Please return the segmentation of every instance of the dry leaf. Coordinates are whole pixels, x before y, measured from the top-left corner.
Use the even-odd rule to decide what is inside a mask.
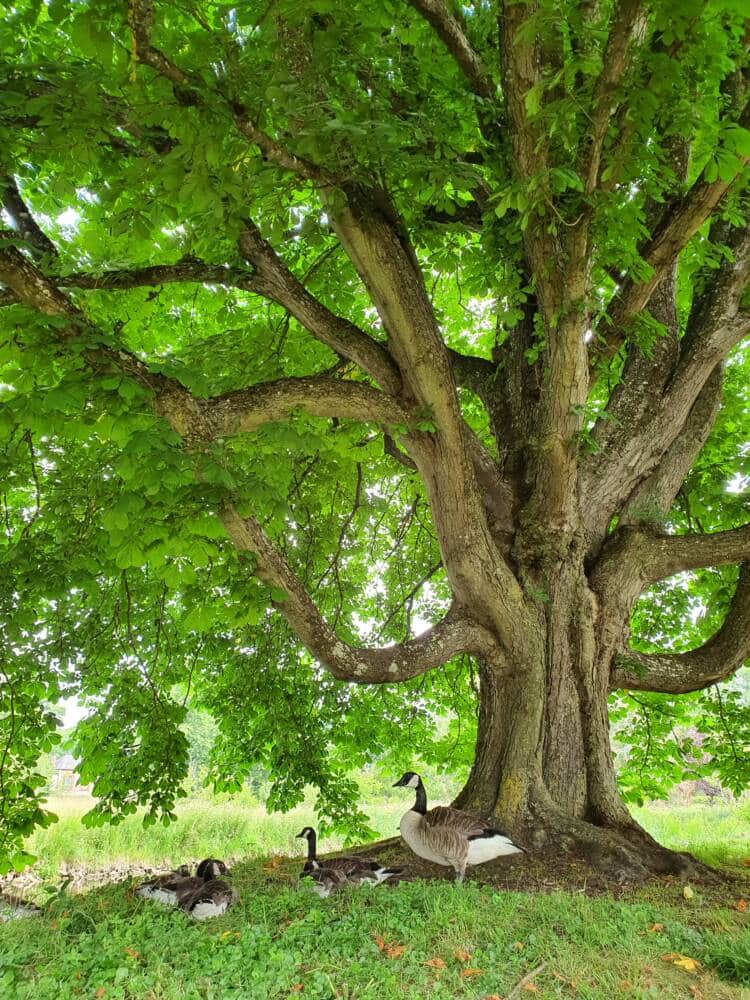
[[[386,942],[384,938],[376,932],[373,932],[373,938],[378,947],[381,951],[385,949],[386,945]]]
[[[648,930],[655,933],[661,933],[664,929],[664,925],[660,923],[654,923],[649,926]]]
[[[439,957],[435,957],[425,962],[424,964],[429,967],[436,969],[442,969],[446,967],[446,963],[443,959]]]
[[[628,980],[623,980],[620,984],[620,988],[623,990],[627,990],[632,988],[632,982]]]
[[[746,899],[742,898],[737,901],[736,908],[739,912],[745,912],[748,908],[748,904]]]
[[[462,949],[458,949],[454,951],[454,957],[459,961],[463,962],[467,962],[471,960],[471,954],[466,951]]]
[[[99,987],[95,992],[94,996],[98,998],[104,997],[106,995],[106,991],[104,987]]]
[[[513,945],[514,950],[521,952],[525,947],[525,943],[520,941],[516,941]]]
[[[742,864],[748,867],[750,867],[750,858],[745,858],[747,859],[743,859]]]
[[[689,987],[689,991],[694,999],[695,1000],[703,1000],[703,995],[701,989],[696,985],[692,985]]]
[[[483,969],[471,968],[466,968],[461,971],[460,976],[466,979],[472,978],[480,976],[485,973]]]
[[[683,969],[692,974],[696,974],[701,968],[701,964],[694,958],[677,953],[667,953],[661,956],[661,959]]]
[[[140,953],[136,950],[130,947],[125,947],[124,951],[130,956],[134,958],[140,958]]]
[[[502,999],[499,994],[496,994],[492,993],[494,994],[487,995],[482,999],[484,1000],[502,1000]]]
[[[529,992],[539,992],[539,987],[533,982],[528,982],[522,985],[523,990]]]
[[[690,885],[685,885],[683,889],[683,897],[687,900],[691,900],[694,896],[694,891]]]
[[[272,871],[278,869],[284,861],[284,855],[274,855],[262,866],[264,871]]]
[[[304,989],[304,983],[296,983],[290,987],[290,992],[302,992]]]
[[[391,959],[398,959],[402,957],[405,951],[406,947],[405,945],[387,945],[384,950],[387,957]]]

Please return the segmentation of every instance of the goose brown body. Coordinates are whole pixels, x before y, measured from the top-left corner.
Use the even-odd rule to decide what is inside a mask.
[[[346,857],[328,858],[323,861],[318,860],[316,852],[317,839],[315,829],[306,826],[297,836],[306,838],[308,842],[308,856],[300,877],[310,877],[313,882],[313,889],[323,898],[343,888],[360,886],[365,882],[377,884],[401,873],[404,869],[383,867],[377,860],[357,857]]]
[[[414,807],[406,812],[401,820],[400,828],[403,839],[418,856],[440,865],[453,867],[458,882],[462,881],[467,867],[485,862],[504,855],[520,853],[524,850],[514,844],[504,832],[496,828],[489,819],[480,815],[446,806],[437,806],[427,811],[426,792],[420,776],[413,772],[406,772],[394,786],[409,787],[415,789],[416,797]]]

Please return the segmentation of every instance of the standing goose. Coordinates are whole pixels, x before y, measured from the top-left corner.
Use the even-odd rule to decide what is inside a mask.
[[[422,780],[418,774],[408,771],[392,787],[409,787],[416,791],[415,805],[403,815],[400,824],[401,835],[412,851],[420,857],[437,864],[453,867],[456,873],[456,881],[462,883],[467,865],[477,865],[504,855],[522,853],[523,849],[517,846],[502,832],[481,816],[450,807],[438,806],[428,811],[426,793]]]
[[[190,876],[188,865],[183,865],[175,871],[167,874],[158,876],[140,885],[136,890],[136,894],[143,898],[152,899],[167,905],[177,905],[194,890],[199,889],[208,881],[227,873],[227,867],[223,862],[216,859],[207,858],[200,862],[197,868],[195,876]]]
[[[317,838],[315,830],[311,827],[305,827],[297,836],[307,838],[308,846],[307,858],[300,877],[309,877],[314,881],[313,890],[324,898],[344,887],[354,887],[362,885],[365,881],[377,884],[403,872],[403,868],[386,868],[377,861],[372,859],[353,857],[330,858],[323,861],[318,861],[316,851]]]

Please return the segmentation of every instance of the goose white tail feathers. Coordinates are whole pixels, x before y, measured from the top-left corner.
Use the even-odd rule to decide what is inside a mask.
[[[226,911],[238,898],[238,894],[224,881],[220,879],[210,879],[184,897],[180,899],[179,904],[181,908],[194,919],[201,920],[223,915]]]
[[[483,863],[505,855],[523,853],[523,849],[514,843],[503,831],[499,830],[486,818],[455,808],[438,806],[428,811],[425,788],[419,775],[414,772],[406,772],[394,786],[413,788],[416,794],[414,806],[403,815],[400,825],[402,837],[415,854],[433,863],[453,867],[457,881],[462,882],[467,866]]]

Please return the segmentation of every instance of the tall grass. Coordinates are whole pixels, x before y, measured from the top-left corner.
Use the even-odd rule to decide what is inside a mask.
[[[674,850],[689,851],[708,864],[719,866],[739,865],[750,856],[750,798],[739,801],[717,802],[712,805],[707,804],[673,805],[669,803],[652,803],[634,811],[636,819],[663,845]]]
[[[249,797],[241,795],[233,798],[208,796],[184,801],[177,807],[178,821],[166,827],[158,824],[144,830],[140,815],[129,816],[118,825],[88,828],[82,825],[81,818],[94,803],[86,796],[51,797],[48,807],[59,816],[59,821],[48,828],[37,831],[27,844],[28,850],[39,858],[37,870],[44,878],[54,876],[62,866],[78,866],[95,869],[120,863],[139,863],[147,865],[173,865],[185,860],[208,856],[257,858],[277,853],[294,855],[302,853],[302,842],[295,837],[304,825],[315,825],[316,819],[311,802],[284,814],[271,814]],[[368,804],[368,812],[379,835],[386,837],[396,835],[403,804],[396,801],[379,801]],[[322,850],[335,850],[343,845],[342,838],[331,836],[321,843]]]

